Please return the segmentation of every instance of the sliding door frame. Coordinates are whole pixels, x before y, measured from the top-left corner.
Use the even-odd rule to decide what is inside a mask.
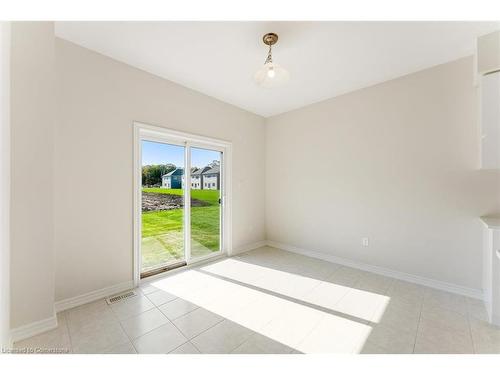
[[[231,142],[202,136],[138,122],[133,122],[134,138],[134,171],[133,192],[134,196],[133,203],[133,252],[133,274],[134,285],[138,286],[141,281],[141,274],[142,206],[142,196],[141,192],[142,184],[142,152],[141,141],[156,141],[185,147],[184,152],[185,171],[184,176],[184,240],[185,260],[188,265],[222,255],[231,254],[232,245],[231,210]],[[220,250],[206,256],[193,259],[191,255],[191,207],[190,203],[191,189],[191,172],[190,160],[192,147],[199,148],[221,152],[221,173],[220,196],[221,200],[220,231]]]

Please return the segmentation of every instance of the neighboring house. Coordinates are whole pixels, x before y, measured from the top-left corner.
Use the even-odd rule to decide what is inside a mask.
[[[194,189],[203,189],[203,173],[211,169],[211,168],[207,166],[194,171],[191,175],[191,188]]]
[[[176,168],[176,169],[162,176],[162,186],[163,188],[174,189],[181,189],[182,187],[183,174],[184,174],[183,168]]]
[[[217,165],[212,167],[207,166],[199,169],[193,168],[191,175],[191,189],[220,190],[220,166]],[[184,172],[183,168],[178,168],[162,176],[162,188],[173,189],[180,189],[184,187]]]
[[[185,179],[185,175],[183,173],[182,178],[181,188],[184,188]],[[192,167],[191,170],[191,175],[192,177],[193,173],[194,173],[199,169],[196,167]]]
[[[213,167],[202,173],[202,183],[203,189],[212,190],[220,190],[220,166],[218,165],[213,166]]]

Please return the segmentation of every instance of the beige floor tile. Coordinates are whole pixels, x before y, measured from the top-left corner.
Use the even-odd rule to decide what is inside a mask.
[[[159,290],[152,293],[148,294],[147,293],[147,298],[156,306],[160,306],[177,298],[177,296],[161,290]]]
[[[52,354],[68,354],[72,352],[70,337],[66,322],[65,315],[60,313],[58,315],[58,324],[57,328],[51,330],[24,340],[14,343],[14,349],[30,350],[26,353],[43,354],[41,353]]]
[[[427,288],[420,285],[408,282],[401,280],[394,280],[392,284],[390,289],[392,294],[400,295],[402,296],[410,294],[414,296],[418,295],[423,298],[427,290]]]
[[[145,285],[141,285],[139,288],[144,295],[147,295],[157,291],[159,291],[159,289],[154,286],[150,284],[143,284]]]
[[[259,329],[258,332],[272,339],[290,347],[297,348],[297,344],[304,340],[307,336],[327,314],[312,308],[286,301],[280,301],[281,307],[281,312],[274,317],[269,323]]]
[[[358,353],[369,336],[372,327],[348,319],[339,317],[332,315],[326,315],[320,321],[303,340],[296,344],[290,346],[304,353],[313,354],[320,354],[337,353],[341,354]]]
[[[154,308],[154,304],[144,295],[138,295],[136,296],[117,303],[110,305],[116,317],[120,320],[124,320],[132,317]]]
[[[197,348],[190,342],[186,342],[186,343],[180,346],[169,353],[170,354],[201,354]]]
[[[148,332],[160,326],[169,322],[169,321],[159,310],[155,308],[147,311],[138,315],[122,321],[121,320],[121,324],[128,337],[132,340],[147,333]]]
[[[310,278],[295,274],[288,273],[272,270],[266,271],[268,272],[263,273],[261,277],[255,281],[253,285],[267,291],[280,294],[284,296],[299,299],[319,284],[320,280]]]
[[[465,297],[460,295],[434,289],[429,289],[426,293],[423,304],[423,308],[427,308],[438,307],[454,311],[462,314],[463,315],[467,315],[467,307]]]
[[[263,327],[271,321],[279,316],[287,306],[287,302],[277,298],[275,296],[267,294],[261,294],[258,298],[241,309],[234,311],[230,314],[226,314],[225,318],[233,321],[255,331],[259,331]]]
[[[74,332],[83,328],[88,324],[93,324],[97,321],[101,322],[102,324],[115,322],[117,319],[104,299],[102,299],[65,311],[67,323],[70,333]]]
[[[191,340],[191,342],[201,353],[224,354],[230,353],[248,339],[253,333],[252,331],[229,320],[225,320],[221,322],[205,331]]]
[[[171,323],[167,323],[134,340],[133,344],[138,353],[143,354],[165,354],[170,352],[187,341],[187,340],[175,326]]]
[[[350,291],[350,288],[340,285],[335,284],[330,282],[321,282],[315,287],[301,298],[302,301],[328,309],[334,310],[339,301]]]
[[[170,320],[174,320],[192,311],[196,310],[199,306],[192,303],[181,298],[176,299],[164,304],[159,307],[160,311]]]
[[[111,309],[107,309],[98,314],[91,314],[86,318],[80,318],[76,320],[68,316],[67,323],[70,335],[72,335],[82,330],[86,330],[96,326],[96,325],[103,326],[110,324],[118,323],[118,319]]]
[[[417,336],[414,352],[416,354],[473,354],[473,350],[472,345],[467,344],[465,345],[461,342],[453,342],[447,339],[444,341],[440,341],[432,340],[422,337]]]
[[[390,301],[389,297],[382,294],[369,292],[356,289],[352,289],[342,298],[336,306],[334,310],[355,318],[377,323],[381,319],[386,308]]]
[[[101,353],[115,346],[129,341],[127,336],[118,321],[110,323],[108,322],[102,323],[97,320],[92,324],[88,324],[79,330],[71,333],[71,339],[73,351],[75,353]]]
[[[340,267],[339,265],[329,262],[321,260],[308,257],[304,257],[304,259],[299,261],[299,268],[298,272],[302,275],[308,277],[315,278],[319,280],[324,280],[338,270]]]
[[[420,315],[421,310],[423,305],[423,297],[416,296],[412,297],[411,295],[406,296],[402,296],[395,294],[388,293],[389,299],[386,309],[395,308],[406,311],[413,314]]]
[[[122,344],[119,344],[105,351],[103,354],[135,354],[137,353],[132,343],[128,341]]]
[[[390,278],[370,273],[364,275],[360,278],[359,282],[356,286],[357,289],[364,290],[370,292],[386,295],[388,291],[391,287],[394,280]]]
[[[232,353],[237,354],[286,354],[290,353],[294,349],[258,333],[254,333],[249,339],[232,351]]]
[[[332,274],[332,275],[326,278],[326,281],[339,285],[354,288],[359,282],[364,273],[360,271],[347,267],[341,267]]]
[[[405,307],[410,310],[420,309],[423,303],[424,298],[426,291],[426,289],[415,284],[409,283],[402,281],[396,280],[386,293],[391,297],[391,303],[400,305],[404,308]]]
[[[500,354],[500,327],[492,325],[484,321],[475,319],[471,319],[470,321],[472,337],[473,341],[474,349],[476,353],[485,354]]]
[[[434,353],[439,354],[459,354],[474,353],[470,331],[454,330],[447,328],[443,328],[440,324],[430,320],[422,320],[419,325],[414,352],[422,354],[430,354]]]
[[[473,319],[488,322],[489,320],[488,314],[484,302],[481,300],[470,298],[466,298],[467,307],[468,315]]]
[[[421,313],[421,325],[432,324],[432,326],[437,327],[442,329],[446,329],[454,331],[459,331],[467,335],[470,331],[468,318],[465,316],[457,312],[443,308],[435,306],[436,307],[428,307],[424,306]]]
[[[416,333],[420,318],[420,314],[418,310],[417,311],[413,311],[402,308],[398,305],[393,305],[389,304],[389,306],[385,310],[380,319],[378,325],[387,327],[415,335]]]
[[[16,343],[15,348],[67,349],[76,353],[198,353],[195,343],[203,352],[264,353],[410,353],[495,353],[500,354],[500,328],[488,324],[485,307],[482,301],[406,282],[276,249],[265,247],[231,258],[177,273],[144,285],[137,289],[138,296],[110,305],[101,299],[58,314],[58,328]],[[263,289],[259,292],[252,285]],[[240,284],[249,284],[250,288]]]
[[[383,349],[386,353],[397,354],[410,354],[413,352],[416,336],[416,332],[409,332],[405,330],[397,329],[388,326],[378,325],[372,329],[368,338],[367,342],[372,343]]]
[[[206,330],[223,320],[224,319],[220,316],[202,308],[199,308],[178,318],[174,320],[173,319],[173,323],[189,340]]]
[[[473,342],[474,348],[474,352],[477,354],[500,354],[500,343],[498,342],[494,342],[487,340],[478,339],[478,340]]]
[[[372,354],[376,355],[381,354],[393,354],[395,353],[390,353],[387,349],[383,348],[368,340],[364,344],[361,349],[360,348],[359,354]]]

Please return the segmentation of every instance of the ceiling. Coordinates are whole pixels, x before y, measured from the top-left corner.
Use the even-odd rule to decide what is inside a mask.
[[[500,22],[56,22],[56,35],[62,38],[195,90],[265,117],[271,116],[459,58],[474,54],[475,37],[500,28]],[[261,88],[254,83],[253,74],[264,62],[268,50],[260,38],[267,32],[278,32],[279,40],[273,51],[274,61],[290,71],[290,80],[286,85],[271,89]]]

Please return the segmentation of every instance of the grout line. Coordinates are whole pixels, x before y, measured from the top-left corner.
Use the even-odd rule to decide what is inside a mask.
[[[64,319],[66,328],[68,335],[70,346],[70,353],[68,354],[74,354],[73,351],[73,345],[70,330],[69,331],[68,317],[66,313],[67,312],[62,312],[59,314],[64,315]]]
[[[127,338],[129,343],[134,347],[136,354],[138,354],[138,351],[133,342],[135,340],[141,337],[168,323],[165,323],[151,330],[150,330],[135,338],[131,338],[127,332],[124,328],[122,321],[128,320],[139,316],[156,308],[163,316],[164,314],[158,308],[148,297],[141,292],[143,291],[137,291],[138,295],[132,298],[140,297],[141,296],[146,298],[149,302],[153,304],[153,307],[149,309],[133,315],[125,319],[121,320],[116,313],[111,307],[111,305],[107,305],[107,307],[112,313],[114,317],[119,324],[121,329]],[[118,302],[124,304],[130,301],[132,299],[128,299]],[[106,350],[110,349],[119,344],[114,344],[116,345],[112,345],[105,349]],[[135,290],[139,288],[134,288]],[[103,300],[106,302],[106,299]]]
[[[469,302],[467,299],[466,301],[467,319],[469,330],[470,337],[472,346],[473,354],[477,354],[476,351],[476,347],[473,334],[472,333],[471,320],[469,308]]]
[[[155,308],[169,321],[165,323],[133,339],[130,339],[130,341],[135,350],[138,355],[139,353],[137,348],[134,344],[134,340],[135,341],[148,334],[159,328],[160,328],[168,324],[171,324],[187,341],[184,342],[167,353],[165,354],[171,353],[171,351],[175,350],[179,347],[183,345],[187,342],[189,341],[185,335],[178,328],[159,308],[155,306]],[[129,335],[125,332],[127,336]]]
[[[418,337],[420,326],[421,321],[422,317],[422,312],[423,306],[426,296],[427,293],[425,291],[420,304],[419,319],[417,325],[413,347],[412,354],[416,354],[415,353],[416,342]]]
[[[131,337],[124,328],[123,324],[121,323],[124,321],[119,321],[119,323],[122,329],[130,341],[136,340],[137,339],[151,332],[156,329],[161,327],[169,323],[171,321],[168,321],[146,332],[134,338]],[[155,309],[157,310],[164,316],[160,310],[156,307],[153,309],[151,309],[144,312],[136,316],[130,318],[124,319],[127,320],[140,316],[139,315],[153,311]],[[168,319],[166,316],[165,318],[168,320]]]
[[[191,341],[188,340],[186,341],[181,344],[177,346],[167,353],[165,354],[170,354],[177,349],[189,342]]]
[[[201,354],[205,354],[207,353],[202,353],[200,349],[201,348],[198,348],[195,344],[195,343],[190,340],[188,340],[189,343],[194,346],[196,350]]]
[[[232,350],[231,351],[229,354],[231,354],[236,350],[242,346],[246,343],[253,337],[259,333],[257,332],[256,332],[252,330],[250,330],[254,333],[252,334],[247,338],[249,339],[247,339],[235,348]]]
[[[325,318],[323,317],[321,317],[311,329],[305,334],[303,338],[296,343],[295,346],[298,346],[304,342],[312,333],[319,325]],[[295,347],[292,349],[297,350],[299,350]]]
[[[224,319],[207,328],[202,331],[191,338],[187,340],[190,341],[204,333],[210,329],[222,323],[229,319],[223,318]],[[176,325],[176,328],[180,330]],[[221,315],[215,314],[219,316]],[[194,343],[193,344],[194,346]]]

